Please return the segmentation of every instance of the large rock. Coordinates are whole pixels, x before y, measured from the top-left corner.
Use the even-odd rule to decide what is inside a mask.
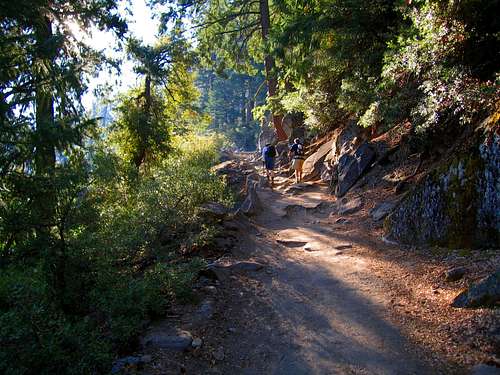
[[[340,129],[338,133],[332,146],[332,156],[339,156],[344,153],[347,152],[354,147],[355,140],[360,136],[360,128],[355,121],[351,120],[346,126]]]
[[[322,164],[326,156],[331,152],[333,142],[333,139],[326,142],[320,146],[318,150],[307,158],[304,163],[303,168],[303,180],[306,181],[312,180],[320,177],[321,170]]]
[[[338,179],[334,194],[338,197],[344,196],[347,192],[363,174],[371,164],[375,157],[375,153],[368,143],[364,143],[352,154],[343,154],[339,159],[337,168],[338,170]]]
[[[459,294],[454,300],[452,304],[453,307],[465,307],[472,308],[486,306],[493,306],[500,301],[500,269],[494,273],[475,284],[465,291]]]
[[[227,214],[228,210],[225,206],[220,203],[216,202],[208,202],[204,204],[203,204],[200,209],[201,213],[208,216],[216,219],[220,219],[224,218]]]
[[[361,209],[363,205],[363,203],[362,199],[358,197],[358,198],[348,200],[348,199],[344,198],[337,202],[337,213],[340,215],[346,215],[354,213]]]
[[[464,276],[467,271],[468,270],[464,267],[455,267],[446,271],[445,271],[444,275],[445,281],[451,282],[459,280]]]
[[[238,162],[234,160],[230,160],[221,163],[211,168],[217,175],[225,177],[228,185],[234,188],[238,189],[242,186],[245,181],[243,174],[241,172],[241,168]]]
[[[370,211],[370,215],[371,215],[374,221],[380,221],[393,211],[396,206],[397,202],[385,201],[387,202],[382,202],[378,204]]]
[[[330,162],[325,161],[323,164],[323,167],[321,171],[321,175],[320,177],[323,182],[329,183],[331,182],[334,175],[336,175],[337,171],[337,164],[333,164]],[[327,156],[327,157],[332,154],[330,152]]]
[[[398,242],[415,245],[432,244],[451,247],[500,247],[500,136],[496,135],[492,141],[476,142],[473,146],[457,154],[450,162],[432,171],[411,191],[407,195],[392,214],[388,216],[384,224],[387,237]]]

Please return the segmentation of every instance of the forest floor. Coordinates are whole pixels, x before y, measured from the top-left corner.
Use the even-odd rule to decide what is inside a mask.
[[[363,219],[364,211],[342,217],[333,210],[334,199],[325,185],[308,183],[299,185],[294,194],[285,194],[282,189],[261,188],[258,193],[263,208],[255,217],[235,219],[231,227],[239,239],[230,255],[218,260],[219,265],[231,265],[243,261],[249,267],[235,268],[212,286],[203,287],[201,321],[191,318],[201,313],[181,311],[169,322],[203,340],[199,347],[179,353],[150,349],[153,361],[143,370],[150,374],[465,374],[467,366],[489,360],[484,348],[489,344],[477,332],[494,326],[499,317],[498,311],[453,309],[449,306],[460,287],[459,283],[451,286],[440,281],[443,270],[443,264],[416,252],[409,252],[381,240],[380,229],[368,227]]]

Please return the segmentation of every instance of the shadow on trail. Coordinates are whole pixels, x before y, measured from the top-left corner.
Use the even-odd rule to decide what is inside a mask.
[[[421,374],[434,374],[427,365],[419,361],[405,349],[411,346],[402,336],[397,328],[385,320],[379,306],[359,294],[353,286],[345,283],[319,264],[303,264],[290,260],[282,260],[279,275],[267,284],[272,289],[270,302],[272,309],[278,313],[282,335],[282,339],[285,343],[281,361],[273,366],[272,373],[277,374]]]
[[[377,295],[371,296],[370,286],[363,286],[364,268],[353,263],[348,266],[337,260],[334,265],[325,263],[321,258],[292,257],[284,246],[279,245],[269,238],[259,240],[250,235],[244,247],[259,249],[256,255],[265,259],[275,271],[273,277],[254,275],[262,283],[267,292],[265,297],[257,295],[255,303],[263,315],[273,316],[272,320],[255,316],[253,331],[246,334],[244,347],[253,358],[267,351],[265,364],[252,362],[240,369],[245,374],[385,374],[437,374],[445,372],[420,360],[414,352],[424,353],[423,349],[410,344],[397,327],[389,322],[383,304]],[[357,243],[362,246],[374,246],[371,242],[362,237],[339,233],[335,229],[303,224],[297,221],[275,216],[271,209],[266,216],[261,215],[255,222],[271,231],[295,228],[304,228],[311,232],[312,240],[345,243]],[[265,194],[275,204],[281,194],[274,192]],[[262,330],[259,325],[268,326]]]

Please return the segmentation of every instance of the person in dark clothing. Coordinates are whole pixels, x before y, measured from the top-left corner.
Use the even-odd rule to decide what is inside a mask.
[[[276,152],[275,146],[269,143],[263,147],[262,152],[262,156],[267,178],[270,183],[272,188],[274,181],[274,171]]]
[[[302,179],[302,170],[305,158],[304,147],[300,142],[300,138],[296,138],[293,145],[290,148],[289,155],[293,158],[292,163],[292,167],[294,170],[296,183],[299,183]]]

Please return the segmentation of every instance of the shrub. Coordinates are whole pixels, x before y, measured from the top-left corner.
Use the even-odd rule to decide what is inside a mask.
[[[188,302],[192,299],[191,284],[204,263],[200,258],[186,258],[178,251],[184,246],[196,247],[209,241],[215,230],[198,215],[200,205],[209,200],[230,204],[231,199],[222,180],[211,171],[211,167],[217,160],[217,149],[224,140],[214,136],[200,137],[187,136],[172,139],[173,150],[167,157],[152,164],[138,175],[130,172],[130,163],[124,162],[109,149],[97,145],[89,164],[87,185],[80,179],[60,192],[61,211],[65,218],[59,234],[50,233],[57,242],[53,248],[62,251],[57,256],[64,282],[56,297],[48,273],[52,266],[52,259],[41,256],[47,252],[42,249],[30,257],[7,257],[0,276],[0,372],[8,374],[67,374],[108,373],[115,353],[131,348],[147,320],[164,315],[173,301]],[[34,247],[36,243],[27,236],[22,248]],[[162,237],[168,237],[167,244],[162,244]],[[18,251],[14,242],[12,253]]]

